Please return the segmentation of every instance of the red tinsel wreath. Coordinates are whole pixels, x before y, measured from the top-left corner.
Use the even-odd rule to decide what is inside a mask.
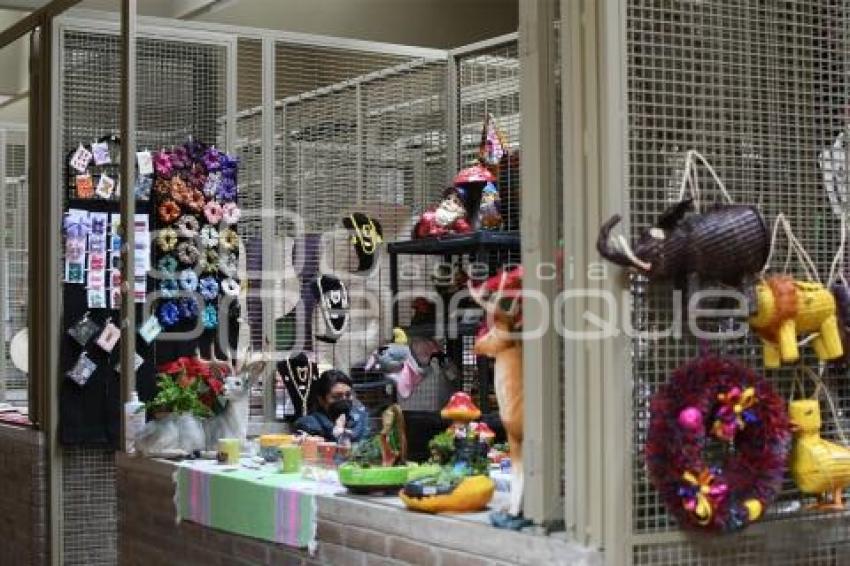
[[[760,375],[736,361],[711,355],[696,358],[674,372],[668,383],[661,387],[651,399],[649,428],[645,451],[649,477],[670,511],[681,525],[695,529],[726,532],[738,530],[758,519],[780,489],[791,439],[785,402]]]

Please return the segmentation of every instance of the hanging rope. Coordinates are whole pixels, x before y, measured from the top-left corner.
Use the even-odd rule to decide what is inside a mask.
[[[770,267],[777,241],[780,227],[783,229],[788,243],[788,253],[786,256],[783,272],[787,274],[788,270],[792,251],[797,255],[798,261],[808,279],[820,283],[818,271],[810,257],[802,245],[793,233],[790,223],[784,214],[781,213],[777,215],[773,228],[768,256],[759,276],[763,277]]]
[[[701,194],[699,186],[699,177],[697,167],[697,159],[706,167],[715,182],[717,187],[727,203],[731,204],[734,202],[720,178],[715,170],[702,154],[697,151],[692,149],[686,153],[685,162],[685,168],[680,186],[679,201],[684,200],[686,193],[686,189],[690,189],[690,194],[697,212],[701,212]]]
[[[840,217],[840,244],[832,262],[828,282],[828,286],[830,287],[840,278],[843,284],[847,284],[843,274],[845,246],[846,246],[846,214],[842,213]]]

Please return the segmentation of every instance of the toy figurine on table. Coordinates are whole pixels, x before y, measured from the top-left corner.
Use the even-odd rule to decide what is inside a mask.
[[[376,435],[363,441],[356,445],[348,462],[339,466],[339,482],[354,493],[370,493],[396,490],[405,484],[408,480],[421,474],[435,473],[438,469],[432,466],[420,466],[407,462],[407,440],[403,413],[399,405],[393,404],[386,408],[381,414],[381,428]]]
[[[473,422],[482,414],[467,393],[456,392],[441,412],[441,416],[453,423],[447,431],[436,436],[428,445],[438,462],[444,464],[439,473],[408,482],[400,493],[400,497],[407,507],[413,510],[430,513],[479,511],[485,508],[493,496],[495,485],[487,475],[488,465],[487,455],[493,435],[489,428]]]

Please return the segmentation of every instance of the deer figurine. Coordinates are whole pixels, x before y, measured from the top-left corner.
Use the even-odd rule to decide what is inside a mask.
[[[229,359],[218,359],[215,355],[214,346],[211,350],[210,365],[224,375],[224,396],[227,401],[225,409],[219,414],[208,419],[205,424],[206,441],[208,449],[214,449],[220,438],[238,438],[243,445],[246,440],[250,405],[250,393],[254,385],[265,370],[268,362],[263,355],[255,360],[253,349],[249,349],[246,356],[238,356],[236,363]]]
[[[492,324],[476,338],[474,349],[476,355],[495,358],[494,386],[499,407],[499,414],[506,432],[510,448],[511,468],[511,494],[508,514],[516,518],[521,515],[524,478],[522,454],[524,415],[524,402],[522,356],[522,342],[512,334],[521,327],[520,304],[518,298],[510,301],[511,305],[507,310],[501,307],[500,303],[506,289],[516,291],[521,287],[522,267],[494,276],[478,289],[469,284],[469,291],[474,301],[484,310],[488,320],[492,320]]]

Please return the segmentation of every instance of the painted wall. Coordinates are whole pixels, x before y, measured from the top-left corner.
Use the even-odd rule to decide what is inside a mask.
[[[14,95],[28,89],[28,59],[29,47],[28,38],[24,37],[0,50],[0,95]],[[24,12],[0,9],[0,30],[8,28],[26,14]]]

